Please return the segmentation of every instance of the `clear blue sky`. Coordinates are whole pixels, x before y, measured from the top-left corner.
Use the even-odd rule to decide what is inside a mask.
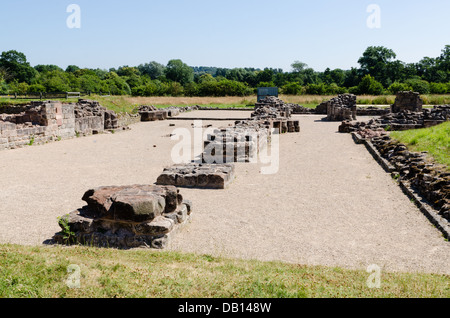
[[[347,69],[358,65],[357,60],[368,46],[379,45],[393,49],[398,59],[407,62],[417,62],[425,56],[438,57],[446,44],[450,44],[450,1],[438,0],[320,0],[316,1],[288,0],[269,1],[265,0],[129,0],[125,1],[111,0],[4,0],[1,5],[0,34],[0,51],[17,50],[25,53],[31,65],[44,64],[55,64],[63,68],[71,64],[83,67],[107,69],[124,65],[134,66],[152,61],[165,64],[171,59],[180,59],[192,66],[280,68],[290,72],[292,63],[298,59],[318,71],[323,71],[326,67]],[[81,29],[69,29],[65,23],[69,15],[65,9],[71,4],[78,4],[81,9]],[[368,29],[366,21],[370,14],[366,11],[369,4],[377,4],[381,9],[381,29]]]

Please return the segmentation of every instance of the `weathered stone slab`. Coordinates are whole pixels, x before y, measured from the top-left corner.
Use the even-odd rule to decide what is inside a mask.
[[[163,173],[158,178],[156,184],[161,185],[170,185],[179,187],[211,189],[225,189],[234,178],[235,169],[233,164],[202,164],[192,163],[190,164],[180,164],[164,169]]]

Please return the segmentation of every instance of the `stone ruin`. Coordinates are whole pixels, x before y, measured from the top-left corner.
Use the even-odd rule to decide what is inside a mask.
[[[291,107],[279,98],[271,96],[268,96],[260,101],[260,102],[255,104],[254,112],[251,115],[252,118],[256,117],[259,119],[277,118],[282,117],[288,118],[291,117]]]
[[[215,129],[213,133],[209,134],[204,142],[204,150],[202,154],[202,162],[210,164],[215,163],[219,164],[224,163],[244,162],[245,163],[252,162],[257,159],[257,154],[265,147],[266,147],[270,139],[270,130],[264,127],[259,126],[251,127],[243,125],[242,127],[238,122],[236,126],[224,128]]]
[[[98,101],[80,99],[77,104],[74,105],[74,111],[76,120],[75,123],[75,130],[80,133],[87,134],[97,134],[102,132],[106,130],[114,130],[119,128],[118,120],[118,116],[114,111],[106,109],[105,107],[101,106]]]
[[[350,94],[342,94],[328,101],[321,103],[316,109],[316,113],[324,113],[328,115],[324,120],[331,121],[356,120],[357,112],[357,99],[356,95]]]
[[[217,129],[211,134],[208,135],[204,143],[204,151],[202,155],[203,162],[211,164],[212,163],[254,162],[259,152],[270,143],[273,129],[278,134],[300,132],[300,128],[299,121],[291,119],[291,109],[281,100],[272,96],[268,96],[255,106],[255,110],[251,115],[251,119],[242,121],[236,121],[234,127],[224,127]]]
[[[77,135],[84,135],[100,133],[121,128],[116,113],[105,108],[95,101],[80,99],[78,103],[64,104],[58,101],[41,101],[31,102],[30,105],[2,108],[9,113],[0,114],[0,150],[5,149],[13,149],[33,144],[43,144],[51,141],[71,138]]]
[[[205,164],[191,163],[189,164],[180,164],[164,169],[163,173],[158,178],[156,184],[159,185],[170,185],[178,187],[212,189],[223,189],[227,188],[228,184],[234,180],[235,168],[234,164]]]
[[[82,198],[87,205],[60,218],[59,226],[63,229],[53,237],[54,241],[60,244],[78,244],[99,247],[106,247],[124,249],[143,247],[149,247],[157,249],[164,249],[170,242],[171,236],[190,219],[192,211],[192,205],[190,201],[184,200],[178,189],[172,186],[144,185],[134,185],[130,186],[115,186],[101,187],[87,191]]]
[[[420,97],[420,93],[409,91],[403,91],[397,93],[396,98],[394,105],[391,105],[391,112],[396,113],[404,111],[417,112],[422,112],[423,108],[423,101]]]
[[[276,97],[269,96],[257,103],[254,112],[250,115],[253,121],[247,121],[247,123],[251,123],[251,125],[263,127],[269,129],[277,129],[280,134],[300,132],[299,120],[292,120],[291,117],[295,108],[300,105],[288,104]],[[242,122],[239,122],[240,125],[246,125]]]
[[[392,131],[398,131],[431,127],[442,123],[446,121],[450,120],[450,105],[443,105],[439,106],[435,106],[430,109],[424,109],[420,112],[413,112],[406,109],[396,113],[389,113],[378,118],[374,118],[367,122],[356,122],[344,121],[339,128],[339,132],[354,132],[363,130],[370,126],[372,130],[380,129]]]
[[[180,107],[176,107],[172,106],[167,108],[159,109],[154,106],[143,105],[139,107],[138,112],[141,117],[141,122],[155,121],[166,120],[177,116],[181,113],[197,109],[197,106]]]
[[[223,189],[234,179],[234,163],[243,163],[256,162],[258,154],[271,142],[273,128],[276,133],[300,132],[299,121],[291,119],[290,107],[276,97],[267,97],[257,104],[251,118],[247,120],[236,121],[234,126],[212,129],[203,144],[203,151],[199,159],[200,163],[196,162],[171,166],[165,169],[158,179],[157,184],[164,185],[173,185],[192,188]]]
[[[75,128],[74,105],[64,105],[59,102],[47,101],[49,102],[32,102],[31,105],[20,107],[21,112],[13,114],[0,114],[0,150],[5,149],[13,149],[32,144],[42,144],[54,140],[70,138],[75,136]]]

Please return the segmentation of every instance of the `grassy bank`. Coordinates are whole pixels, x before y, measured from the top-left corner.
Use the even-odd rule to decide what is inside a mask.
[[[411,150],[420,152],[425,151],[439,163],[446,165],[450,171],[450,122],[447,122],[440,125],[429,128],[404,131],[394,132],[390,133],[392,137],[407,145]]]
[[[233,260],[209,256],[145,250],[122,251],[81,247],[27,247],[11,245],[0,245],[0,297],[31,297],[35,298],[74,297],[90,298],[119,297],[186,298],[294,298],[335,297],[367,298],[378,297],[432,297],[445,298],[450,296],[448,281],[450,277],[444,275],[395,273],[381,273],[381,288],[368,289],[367,284],[370,274],[365,271],[355,271],[336,268],[299,266],[277,262],[265,262],[246,260]],[[66,283],[71,277],[67,270],[71,264],[79,266],[80,274],[80,288],[69,288]]]

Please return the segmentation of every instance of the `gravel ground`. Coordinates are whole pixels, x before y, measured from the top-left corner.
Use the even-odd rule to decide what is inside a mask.
[[[364,147],[354,144],[350,135],[337,133],[338,123],[320,122],[321,116],[294,116],[300,119],[302,133],[280,136],[280,167],[278,173],[271,175],[261,175],[262,164],[237,164],[235,181],[225,190],[205,190],[181,189],[182,196],[194,202],[193,221],[175,235],[170,249],[181,251],[247,259],[274,260],[310,265],[338,266],[355,269],[365,269],[374,263],[386,271],[414,271],[450,274],[450,245],[402,192],[387,173],[376,163]],[[44,145],[0,152],[0,186],[2,195],[0,201],[0,242],[27,245],[39,245],[59,231],[57,217],[83,206],[82,196],[86,190],[94,187],[108,185],[153,184],[165,166],[171,166],[171,149],[177,142],[167,137],[176,128],[191,128],[191,121],[164,121],[134,124],[131,131],[78,138]],[[195,112],[195,117],[220,116],[227,118],[249,116],[248,112],[206,111]],[[203,122],[204,126],[210,124],[225,126],[233,122]],[[169,127],[170,122],[177,126]]]

